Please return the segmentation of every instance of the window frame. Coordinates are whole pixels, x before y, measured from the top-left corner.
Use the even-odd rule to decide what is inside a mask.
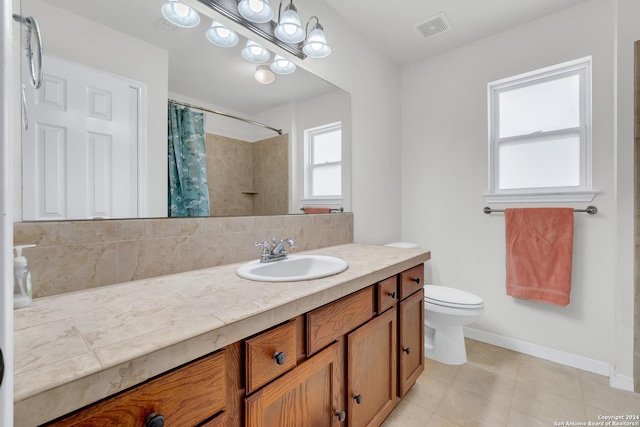
[[[313,203],[336,204],[342,203],[344,196],[344,162],[343,137],[340,141],[340,145],[341,161],[327,162],[317,165],[313,163],[313,148],[315,137],[321,135],[339,130],[342,135],[343,129],[342,122],[338,121],[315,127],[304,130],[304,140],[305,144],[304,149],[304,196],[303,203]],[[316,196],[312,194],[313,184],[313,172],[315,168],[320,167],[335,166],[340,165],[340,173],[341,185],[340,194],[321,196]]]
[[[592,126],[591,105],[591,71],[592,61],[591,56],[488,83],[488,118],[489,182],[489,192],[484,195],[486,202],[522,202],[591,201],[598,192],[592,189],[592,161],[591,130]],[[510,90],[519,89],[569,77],[575,75],[579,76],[579,88],[580,122],[577,127],[548,131],[538,131],[528,134],[500,138],[498,134],[500,127],[500,112],[499,95]],[[579,170],[580,183],[576,186],[536,187],[505,189],[499,189],[499,149],[502,144],[529,143],[555,137],[577,135],[580,141]]]

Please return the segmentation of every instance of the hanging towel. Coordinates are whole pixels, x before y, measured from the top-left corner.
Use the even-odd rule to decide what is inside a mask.
[[[307,214],[312,214],[327,213],[331,213],[331,209],[329,208],[315,207],[305,207],[304,209],[304,213]]]
[[[567,306],[570,300],[573,242],[573,208],[526,208],[524,209],[505,209],[506,241],[506,264],[507,294],[514,297],[563,306]]]

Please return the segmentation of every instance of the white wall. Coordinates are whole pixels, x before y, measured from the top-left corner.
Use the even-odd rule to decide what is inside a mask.
[[[462,288],[482,296],[485,302],[485,316],[473,327],[482,331],[535,344],[613,365],[619,374],[630,377],[632,373],[630,338],[628,334],[629,300],[633,299],[633,284],[629,277],[629,239],[633,234],[630,219],[629,142],[616,140],[615,5],[613,0],[593,0],[581,5],[404,68],[402,74],[402,239],[417,242],[433,251],[429,274],[431,282]],[[484,215],[481,210],[485,204],[482,195],[488,190],[487,149],[487,82],[589,55],[593,56],[593,186],[601,192],[592,203],[600,209],[598,215],[575,214],[573,282],[570,305],[565,308],[515,299],[505,294],[504,216],[500,214]],[[620,337],[616,330],[624,324],[625,330]],[[562,206],[586,207],[567,203]]]
[[[168,52],[164,50],[53,6],[39,0],[29,0],[22,3],[22,14],[37,16],[38,22],[43,38],[44,49],[49,54],[142,82],[147,83],[147,144],[149,165],[166,164],[167,148],[167,110],[166,105],[168,81]],[[149,167],[147,175],[148,189],[148,216],[167,216],[167,195],[166,186],[153,185],[159,182],[167,183],[167,168]],[[20,132],[16,131],[16,154],[19,153]],[[16,198],[22,193],[18,182],[15,187]],[[19,62],[16,61],[14,73],[19,74]],[[121,60],[113,61],[115,51]],[[82,39],[78,40],[78,34],[82,34]]]
[[[297,65],[306,69],[344,90],[351,95],[352,128],[351,137],[351,209],[354,214],[354,241],[369,243],[385,243],[398,240],[400,233],[400,79],[399,67],[392,63],[370,45],[367,41],[330,7],[321,1],[299,0],[295,3],[303,20],[313,15],[319,16],[333,53],[325,59],[306,59],[302,62],[295,61]]]

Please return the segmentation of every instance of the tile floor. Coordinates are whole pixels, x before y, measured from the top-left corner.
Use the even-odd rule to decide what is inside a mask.
[[[426,358],[425,371],[407,395],[381,427],[454,427],[458,426],[517,427],[531,427],[579,425],[598,425],[599,416],[624,415],[640,416],[640,394],[609,388],[609,378],[476,341],[467,340],[468,362],[461,366],[444,365]],[[630,424],[608,424],[615,425],[640,426],[640,419],[630,420],[618,419],[618,423],[626,421]]]

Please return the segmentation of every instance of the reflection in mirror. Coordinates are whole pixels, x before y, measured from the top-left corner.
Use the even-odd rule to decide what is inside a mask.
[[[234,48],[221,48],[210,43],[204,36],[213,19],[203,14],[199,27],[181,30],[165,21],[160,12],[162,0],[116,0],[107,2],[95,0],[22,0],[21,14],[37,18],[42,33],[44,50],[44,82],[41,89],[26,94],[31,126],[22,135],[21,149],[15,151],[21,158],[22,174],[15,186],[22,198],[17,204],[15,217],[28,221],[102,218],[167,217],[168,207],[167,100],[171,99],[263,123],[284,131],[282,136],[268,129],[218,115],[205,112],[208,190],[211,216],[269,215],[300,212],[304,197],[304,130],[332,123],[342,122],[344,163],[347,170],[350,147],[350,99],[348,94],[298,66],[294,74],[278,75],[271,85],[262,85],[255,80],[256,65],[243,60],[240,53],[247,40],[242,38]],[[349,180],[343,179],[342,195],[349,195]],[[340,202],[348,210],[348,199]]]

